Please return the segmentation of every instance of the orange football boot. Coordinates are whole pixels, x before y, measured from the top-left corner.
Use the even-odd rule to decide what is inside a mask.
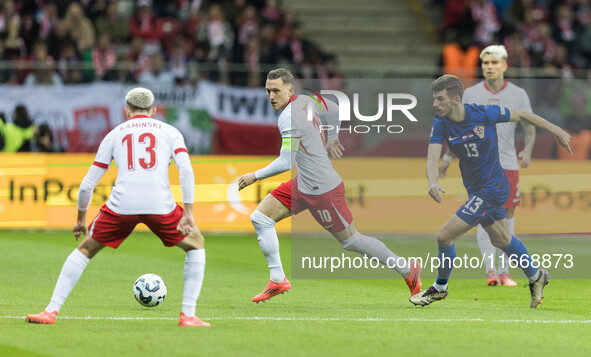
[[[180,326],[208,327],[212,325],[211,324],[203,321],[201,320],[195,315],[191,317],[186,316],[185,314],[181,312],[180,314],[179,325]]]
[[[417,261],[413,260],[414,261],[410,261],[410,270],[409,274],[405,277],[405,281],[410,290],[411,296],[417,294],[421,291],[420,268]]]
[[[26,321],[30,323],[49,324],[54,324],[56,317],[58,313],[56,311],[52,312],[42,311],[41,313],[32,315],[27,315],[26,317]]]
[[[282,294],[289,291],[291,289],[291,285],[289,281],[285,278],[282,282],[276,283],[270,280],[269,284],[266,287],[263,291],[252,299],[252,301],[257,303],[268,300],[273,297],[279,294]]]

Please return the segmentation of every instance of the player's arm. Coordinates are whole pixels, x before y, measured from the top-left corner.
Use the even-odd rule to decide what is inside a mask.
[[[518,155],[518,157],[521,161],[520,165],[523,169],[529,166],[531,162],[531,156],[535,142],[536,134],[536,130],[535,126],[528,124],[521,120],[521,125],[523,126],[524,132],[524,141],[525,143],[524,148]]]
[[[429,194],[436,202],[440,203],[442,199],[441,194],[442,192],[445,193],[445,190],[439,185],[438,180],[439,176],[438,163],[442,150],[442,144],[436,143],[430,143],[428,147],[427,163],[426,168],[426,173],[428,181],[429,187]]]
[[[87,211],[90,204],[94,189],[100,180],[108,170],[108,164],[106,164],[95,161],[93,165],[91,166],[79,187],[79,191],[77,203],[78,210],[76,222],[72,230],[77,241],[81,235],[85,235],[87,232]]]
[[[450,164],[453,158],[453,154],[448,146],[440,163],[439,164],[438,168],[439,174],[439,178],[445,178],[447,175],[447,171]]]
[[[179,171],[179,181],[182,193],[183,207],[183,214],[176,228],[181,234],[189,234],[196,226],[193,215],[193,209],[195,186],[195,182],[194,175],[188,152],[184,147],[176,150],[173,159]]]
[[[525,121],[527,123],[548,131],[554,135],[557,139],[560,145],[567,149],[572,156],[572,151],[569,145],[569,143],[571,136],[565,131],[556,125],[551,123],[545,119],[535,114],[531,113],[521,110],[509,108],[510,114],[510,121],[515,122]]]
[[[240,177],[238,181],[239,186],[239,190],[241,190],[257,181],[283,173],[291,169],[295,161],[296,154],[300,144],[300,138],[290,137],[282,137],[282,146],[280,152],[280,156],[277,158],[267,166],[252,173],[248,173]]]

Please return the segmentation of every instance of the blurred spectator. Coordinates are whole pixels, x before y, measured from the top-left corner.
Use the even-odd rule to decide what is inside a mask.
[[[455,75],[462,79],[462,82],[465,88],[474,84],[477,77],[480,51],[477,47],[471,44],[471,38],[469,34],[464,33],[458,34],[452,28],[446,32],[447,43],[443,48],[442,61],[443,73]]]
[[[76,2],[72,2],[68,7],[65,17],[65,21],[70,35],[74,40],[76,42],[78,51],[82,53],[87,50],[90,50],[94,44],[95,38],[95,31],[92,22],[85,16],[81,5]]]
[[[39,35],[40,39],[46,39],[50,35],[52,31],[59,19],[57,6],[54,2],[50,1],[44,4],[41,9],[37,12],[36,16],[36,20],[39,24]]]
[[[549,24],[545,23],[539,23],[537,26],[537,35],[534,39],[530,46],[530,51],[532,60],[532,64],[536,67],[543,67],[552,61],[554,57],[555,52],[556,44],[551,35],[551,28]]]
[[[174,43],[169,57],[170,59],[170,67],[174,77],[177,84],[183,84],[187,82],[188,76],[188,64],[189,58],[187,53],[189,53],[188,49],[192,47],[189,42],[184,40],[184,38],[179,36],[174,39]]]
[[[74,43],[67,43],[63,48],[60,55],[58,62],[58,70],[62,78],[64,83],[71,84],[82,83],[87,81],[87,77],[83,71],[81,58],[78,55]]]
[[[52,57],[48,55],[46,44],[42,41],[37,41],[34,46],[33,53],[30,59],[33,62],[34,70],[26,76],[24,85],[28,86],[39,85],[49,85],[62,86],[63,82],[60,76],[54,71],[55,67],[55,62]]]
[[[53,134],[50,128],[47,124],[41,124],[37,129],[35,136],[35,142],[36,150],[34,151],[41,152],[46,152],[63,151],[61,150],[56,150],[54,145]]]
[[[269,22],[275,24],[279,22],[281,18],[282,14],[281,9],[277,5],[277,0],[266,0],[264,9],[263,7],[260,12],[261,17],[264,21]]]
[[[495,37],[495,34],[500,30],[501,25],[497,15],[497,11],[493,3],[489,0],[472,0],[470,7],[473,21],[475,25],[474,34],[474,38],[477,43],[482,46],[486,46],[492,43]]]
[[[150,59],[146,54],[144,50],[144,42],[143,38],[139,37],[133,37],[126,58],[127,63],[131,66],[128,70],[124,80],[131,83],[137,83],[139,76],[150,68]]]
[[[144,40],[144,45],[148,53],[151,54],[161,51],[161,47],[160,40],[162,35],[158,27],[158,18],[152,7],[152,0],[138,0],[134,14],[131,20],[129,21],[130,31],[133,36],[140,37]]]
[[[445,3],[443,11],[443,17],[442,34],[445,34],[448,29],[455,29],[456,32],[463,33],[473,33],[475,25],[472,16],[470,8],[470,0],[450,0]]]
[[[0,83],[8,83],[13,84],[17,81],[16,72],[14,69],[10,68],[0,68]],[[4,47],[4,43],[1,39],[0,42],[0,61],[7,63],[10,59],[6,53],[5,52]]]
[[[28,55],[28,54],[32,52],[32,48],[35,42],[39,39],[40,27],[38,23],[32,14],[31,14],[21,16],[21,20],[20,37],[22,41],[24,48],[24,53]]]
[[[171,86],[175,83],[175,79],[173,73],[165,69],[165,65],[163,57],[161,54],[157,53],[150,56],[150,70],[145,72],[140,75],[138,82],[139,84],[148,86],[167,85]]]
[[[324,89],[333,90],[343,90],[344,86],[344,81],[342,73],[339,72],[337,67],[336,58],[333,54],[326,55],[323,61],[323,65],[319,66],[318,71],[318,76],[320,80],[320,88]]]
[[[83,0],[82,3],[85,7],[85,14],[88,19],[94,24],[98,18],[103,16],[106,14],[106,10],[108,5],[107,0],[94,0],[90,1],[86,0],[86,1]]]
[[[119,45],[128,43],[130,38],[130,29],[128,21],[120,16],[118,8],[119,3],[115,1],[111,1],[107,6],[105,13],[97,17],[95,24],[97,35],[108,34],[110,37],[113,44]]]
[[[565,115],[565,128],[571,135],[570,146],[573,152],[572,156],[564,149],[558,145],[558,156],[560,159],[575,160],[588,160],[591,156],[591,90],[587,84],[571,81],[566,84],[563,90],[560,105],[561,112]]]
[[[48,47],[48,51],[51,56],[56,59],[61,57],[61,53],[64,47],[73,45],[78,52],[76,42],[69,32],[67,23],[63,20],[58,20],[55,25],[52,31],[47,39]]]
[[[20,28],[21,20],[19,15],[16,11],[14,1],[12,0],[5,0],[2,7],[2,11],[0,14],[0,37],[4,42],[4,50],[6,55],[10,58],[19,58],[24,57],[23,44],[22,40],[20,37]]]
[[[104,81],[113,81],[119,79],[116,70],[117,59],[114,51],[111,46],[110,38],[109,34],[105,33],[100,35],[95,46],[92,51],[92,64],[94,72],[94,79]]]
[[[32,140],[35,134],[36,129],[28,114],[27,108],[23,105],[17,105],[13,113],[13,119],[11,123],[6,123],[0,122],[0,131],[3,134],[5,143],[4,147],[2,151],[7,153],[22,152],[30,152],[32,148]]]
[[[504,42],[507,52],[511,54],[507,60],[508,67],[513,68],[531,68],[531,59],[523,41],[523,37],[521,33],[516,31],[511,36],[506,38]]]
[[[234,34],[230,25],[226,20],[221,7],[216,4],[209,6],[207,20],[202,23],[198,29],[197,39],[200,45],[196,52],[197,58],[215,66],[218,68],[211,71],[209,77],[212,80],[222,79],[223,82],[228,82],[226,66],[231,57],[231,52],[234,41]]]

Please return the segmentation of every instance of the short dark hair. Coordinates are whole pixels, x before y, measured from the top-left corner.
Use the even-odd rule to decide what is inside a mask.
[[[293,87],[295,83],[295,80],[293,74],[288,70],[284,68],[279,68],[273,70],[269,72],[267,76],[267,80],[271,80],[280,79],[282,80],[283,84],[288,84],[292,86]]]
[[[432,92],[437,92],[447,90],[448,94],[449,94],[450,98],[454,98],[456,96],[460,96],[462,99],[464,89],[460,80],[457,76],[446,74],[441,76],[432,82],[430,87]]]

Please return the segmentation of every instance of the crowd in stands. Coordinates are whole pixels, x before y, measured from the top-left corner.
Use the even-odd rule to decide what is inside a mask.
[[[542,68],[546,73],[564,77],[570,77],[573,71],[589,69],[591,62],[591,0],[433,0],[442,7],[443,21],[440,33],[446,45],[443,58],[444,68],[447,60],[451,60],[450,66],[464,66],[468,76],[476,76],[479,58],[473,54],[491,44],[504,44],[509,53],[508,64],[510,68]]]
[[[335,56],[324,52],[305,36],[304,29],[293,11],[277,7],[277,0],[120,0],[82,0],[78,1],[58,0],[0,0],[0,76],[0,83],[33,85],[38,84],[60,85],[66,83],[82,83],[94,81],[121,81],[144,84],[194,84],[200,77],[229,84],[255,87],[262,86],[264,82],[261,72],[268,70],[264,64],[290,66],[299,77],[332,80],[341,76],[334,69]]]

